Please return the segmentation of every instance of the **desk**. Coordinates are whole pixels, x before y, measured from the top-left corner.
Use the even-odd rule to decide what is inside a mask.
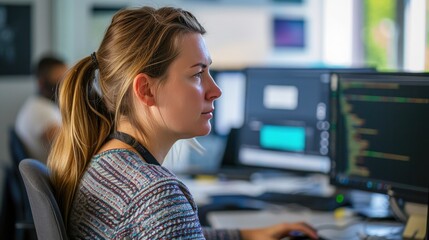
[[[254,228],[267,226],[283,222],[296,222],[303,221],[310,224],[318,230],[319,235],[327,239],[340,240],[380,239],[402,239],[401,235],[403,228],[403,224],[396,222],[365,222],[352,215],[337,217],[331,212],[316,212],[308,210],[303,210],[297,211],[284,209],[283,211],[255,211],[215,212],[209,213],[208,220],[214,228]]]
[[[181,179],[189,189],[192,194],[197,205],[202,205],[210,203],[210,197],[214,195],[219,195],[240,194],[250,196],[256,196],[266,192],[275,192],[296,193],[305,192],[313,194],[326,195],[334,194],[335,188],[329,185],[329,180],[327,176],[318,174],[304,177],[291,175],[276,175],[272,176],[266,175],[262,176],[255,174],[250,181],[244,180],[229,180],[219,179],[215,177],[207,177],[192,179],[184,177]]]
[[[349,209],[343,208],[334,212],[325,212],[312,210],[292,204],[286,206],[272,205],[268,208],[263,210],[254,211],[239,210],[241,211],[216,211],[208,213],[207,218],[210,225],[215,228],[249,228],[262,227],[283,222],[298,222],[303,221],[310,224],[318,230],[320,235],[328,239],[343,240],[364,239],[365,236],[390,236],[390,238],[380,238],[383,239],[401,239],[401,233],[403,229],[403,224],[396,222],[373,222],[363,221],[358,217]],[[231,194],[238,194],[252,196],[256,196],[266,191],[295,192],[314,192],[316,188],[320,194],[330,194],[335,190],[324,176],[298,177],[285,176],[273,178],[259,178],[248,181],[226,181],[213,178],[207,178],[203,180],[193,179],[185,179],[184,182],[188,187],[193,195],[196,202],[200,207],[210,203],[210,197],[214,195]],[[368,239],[377,239],[375,238],[365,238]]]

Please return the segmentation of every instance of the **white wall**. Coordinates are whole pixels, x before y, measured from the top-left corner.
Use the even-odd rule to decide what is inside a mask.
[[[103,35],[108,23],[103,27],[98,26],[96,30],[91,28],[92,21],[91,10],[94,5],[101,6],[138,6],[147,5],[158,7],[166,5],[185,8],[195,14],[208,32],[205,38],[214,62],[214,67],[241,67],[251,65],[278,64],[300,65],[320,63],[322,54],[321,48],[322,10],[323,1],[317,0],[306,0],[301,4],[281,4],[266,0],[241,1],[237,0],[233,1],[188,1],[172,0],[148,1],[86,0],[63,1],[54,1],[56,23],[54,27],[55,49],[67,58],[68,62],[73,63],[97,50],[98,44],[93,43],[94,33],[98,31],[98,35]],[[295,18],[302,18],[306,20],[307,45],[305,49],[276,49],[272,48],[271,20],[274,15]]]
[[[51,51],[59,54],[70,65],[82,58],[97,50],[99,40],[93,38],[98,34],[102,36],[111,18],[107,18],[105,25],[94,29],[92,14],[91,10],[93,6],[138,6],[147,5],[158,7],[167,5],[181,7],[194,13],[207,30],[206,40],[214,62],[213,67],[224,67],[228,68],[241,67],[252,65],[300,65],[320,63],[322,58],[322,45],[321,41],[323,0],[305,0],[301,5],[273,3],[269,0],[219,0],[214,2],[208,1],[162,0],[17,0],[0,0],[0,3],[23,4],[32,4],[32,32],[33,42],[31,59],[33,63],[43,54]],[[7,144],[7,128],[13,124],[18,109],[28,95],[34,92],[34,84],[31,76],[2,76],[0,80],[0,111],[2,115],[0,122],[0,159],[9,159]],[[306,19],[307,46],[304,50],[290,49],[276,49],[272,47],[271,19],[273,15]]]
[[[268,63],[275,64],[292,63],[299,64],[319,61],[321,57],[321,51],[317,41],[320,37],[320,4],[321,0],[305,0],[306,5],[285,7],[285,5],[274,5],[265,0],[241,1],[215,1],[221,5],[208,2],[169,0],[150,1],[122,0],[73,0],[0,0],[0,3],[15,4],[32,4],[32,51],[31,62],[33,63],[45,53],[50,52],[55,52],[64,57],[69,65],[96,50],[89,40],[94,30],[90,28],[91,16],[91,9],[93,5],[104,6],[136,6],[149,5],[157,7],[167,5],[181,7],[192,11],[207,29],[206,41],[214,60],[214,66],[225,67],[238,67]],[[0,161],[8,163],[10,159],[7,140],[8,128],[13,125],[18,110],[28,96],[36,91],[33,76],[0,76],[0,83],[0,154]],[[275,52],[271,47],[270,30],[270,17],[272,13],[303,17],[309,21],[309,39],[316,39],[310,42],[306,51],[301,52],[280,50]],[[103,34],[105,28],[97,29]]]
[[[111,18],[107,17],[104,26],[95,25],[91,10],[93,6],[138,6],[147,5],[158,7],[167,5],[181,7],[194,13],[207,30],[206,40],[214,62],[213,67],[224,67],[228,68],[241,67],[252,65],[309,65],[321,63],[324,59],[322,31],[323,27],[323,5],[327,0],[306,0],[300,5],[275,3],[269,0],[223,0],[213,1],[156,0],[11,0],[0,0],[1,3],[25,4],[31,3],[33,7],[32,25],[33,29],[33,49],[32,62],[39,58],[44,52],[53,51],[64,57],[69,65],[97,50],[99,40],[94,38],[98,35],[103,35]],[[6,144],[7,127],[13,123],[18,108],[29,94],[33,92],[33,83],[30,76],[8,77],[0,77],[0,98],[3,99],[0,110],[3,116],[0,121],[0,151],[0,159],[8,159],[8,152],[5,148]],[[295,18],[302,18],[306,20],[307,47],[303,50],[295,49],[278,49],[272,47],[272,37],[271,20],[274,15]],[[6,99],[14,104],[6,104]]]
[[[0,76],[0,158],[0,164],[9,164],[10,160],[10,157],[8,145],[8,128],[14,124],[15,119],[18,109],[29,95],[35,92],[35,84],[33,78],[30,76]],[[0,3],[13,4],[32,4],[32,53],[31,60],[33,62],[46,52],[52,51],[51,30],[51,7],[50,0],[0,0]]]

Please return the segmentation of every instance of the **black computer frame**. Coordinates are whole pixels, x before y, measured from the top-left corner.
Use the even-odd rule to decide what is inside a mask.
[[[330,73],[337,72],[376,72],[377,70],[371,67],[362,67],[340,68],[311,67],[310,67],[249,67],[245,69],[247,85],[246,83],[246,95],[245,98],[249,97],[248,95],[249,79],[254,71],[264,73],[268,76],[278,75],[278,74],[286,76],[297,77],[308,77],[312,76],[317,75],[321,78]],[[236,153],[235,160],[236,165],[243,167],[257,169],[266,170],[264,169],[272,170],[276,170],[290,172],[298,174],[320,173],[325,174],[329,174],[329,170],[325,171],[315,170],[317,171],[301,168],[303,169],[295,168],[286,168],[269,166],[265,166],[248,164],[244,164],[240,161],[237,149]],[[245,111],[245,115],[244,126],[248,118],[249,106],[246,102]],[[242,137],[239,130],[237,139],[238,143],[237,146],[240,147]]]
[[[370,179],[355,177],[357,176],[352,176],[352,181],[359,181],[351,184],[349,179],[345,182],[340,181],[339,174],[336,167],[339,161],[346,161],[338,159],[341,157],[336,153],[343,148],[342,143],[337,136],[341,130],[336,127],[331,127],[331,141],[330,148],[331,169],[329,174],[330,178],[330,184],[337,187],[355,190],[362,190],[368,192],[385,194],[396,199],[400,199],[402,201],[424,204],[428,204],[429,187],[422,191],[418,191],[399,187],[398,183],[388,182],[382,179],[371,179],[375,181],[384,181],[387,186],[381,189],[370,189],[359,184]],[[330,116],[332,124],[338,125],[341,118],[338,113],[338,84],[345,78],[370,78],[371,80],[375,79],[378,81],[387,81],[387,77],[393,77],[397,79],[406,77],[426,79],[424,84],[429,86],[429,73],[403,72],[380,72],[376,73],[332,73],[328,75],[331,80],[331,92],[330,96],[331,106],[331,116]]]

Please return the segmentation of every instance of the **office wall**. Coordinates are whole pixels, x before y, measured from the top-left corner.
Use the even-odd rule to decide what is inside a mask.
[[[207,30],[206,41],[214,62],[213,67],[220,67],[233,68],[254,65],[309,65],[322,62],[322,9],[323,1],[317,0],[305,0],[298,4],[267,0],[250,0],[246,1],[236,0],[201,1],[185,0],[78,0],[71,1],[60,0],[0,0],[0,3],[21,4],[30,4],[32,8],[32,52],[31,59],[33,63],[43,54],[47,52],[56,52],[71,65],[81,58],[96,50],[103,34],[112,16],[105,16],[104,20],[95,24],[96,19],[92,10],[94,6],[101,7],[116,7],[149,5],[157,7],[166,5],[180,7],[187,9],[194,13]],[[29,94],[35,91],[31,76],[0,76],[0,91],[3,102],[0,110],[3,116],[0,121],[0,159],[9,159],[8,152],[5,147],[7,143],[7,127],[13,124],[18,108]],[[305,39],[306,43],[305,48],[279,48],[273,47],[273,32],[272,25],[273,17],[286,17],[292,19],[303,19],[306,23],[305,29],[306,35]],[[6,105],[5,100],[12,102]]]
[[[140,1],[96,0],[77,0],[73,1],[54,1],[55,17],[54,36],[56,40],[54,44],[56,50],[66,57],[69,62],[73,63],[97,49],[100,39],[94,40],[98,36],[102,36],[112,16],[106,15],[104,27],[99,21],[95,26],[94,21],[100,20],[100,16],[95,17],[92,11],[93,7],[104,7],[137,6],[148,5],[156,7],[163,6],[172,6],[181,7],[194,13],[207,30],[208,32],[205,38],[213,59],[215,67],[239,67],[251,65],[307,65],[321,62],[321,55],[322,7],[323,1],[317,0],[306,0],[299,3],[280,3],[276,1],[265,0],[233,1],[203,1],[181,0]],[[305,47],[283,47],[279,48],[273,47],[273,21],[274,17],[294,19],[301,19],[305,21]],[[63,9],[67,9],[66,13]]]
[[[280,1],[266,0],[222,0],[212,1],[178,0],[78,0],[72,1],[62,0],[0,0],[0,3],[25,4],[32,4],[33,51],[31,58],[33,62],[46,52],[52,51],[61,55],[69,65],[97,50],[102,35],[111,19],[111,15],[94,16],[93,7],[119,8],[117,7],[150,5],[157,7],[166,5],[180,7],[187,9],[194,13],[208,31],[205,37],[214,62],[213,67],[226,68],[234,68],[252,65],[306,65],[317,65],[326,61],[326,52],[332,53],[323,48],[324,38],[322,32],[327,32],[327,26],[324,26],[324,6],[327,0]],[[285,48],[273,47],[273,31],[272,26],[274,17],[284,17],[292,19],[302,19],[306,22],[305,29],[305,38],[306,44],[304,48]],[[11,78],[7,76],[0,76],[0,84],[2,97],[6,98],[11,97],[14,104],[13,109],[20,105],[33,87],[30,76],[15,76]],[[13,122],[16,112],[8,109],[7,117],[0,121],[0,142],[3,147],[6,140],[4,129]],[[7,151],[0,151],[0,158],[7,157]],[[6,95],[13,89],[18,89],[12,96]],[[21,87],[27,89],[20,92]],[[355,45],[352,49],[359,49]],[[342,38],[335,37],[337,41]],[[334,15],[335,11],[328,14]],[[342,45],[336,44],[336,48]]]
[[[31,25],[32,46],[31,62],[33,63],[44,54],[48,52],[56,52],[70,64],[96,50],[97,42],[91,41],[96,30],[103,35],[105,28],[90,29],[93,18],[91,8],[95,6],[113,7],[150,5],[155,7],[168,5],[185,8],[193,12],[207,29],[206,41],[214,60],[214,66],[223,67],[240,67],[250,65],[277,64],[306,64],[320,61],[321,52],[319,43],[321,26],[321,0],[307,0],[297,5],[274,4],[267,0],[231,1],[207,1],[163,0],[156,1],[116,0],[76,0],[72,1],[58,0],[0,0],[0,3],[19,5],[20,4],[31,5],[32,20]],[[8,163],[10,157],[7,146],[7,130],[14,122],[18,110],[28,96],[36,91],[33,76],[0,76],[0,147],[0,161]],[[273,49],[271,43],[271,19],[273,15],[305,18],[308,22],[308,39],[313,39],[305,50],[287,49]],[[106,24],[111,20],[108,16]]]
[[[8,145],[8,127],[12,126],[15,120],[18,109],[23,103],[27,97],[35,91],[35,85],[32,77],[28,75],[23,76],[0,76],[0,159],[0,165],[10,163],[10,159]],[[53,51],[52,45],[51,22],[51,0],[0,0],[0,3],[18,5],[31,5],[31,9],[32,19],[31,23],[32,33],[31,32],[32,42],[31,62],[33,62],[46,52]]]

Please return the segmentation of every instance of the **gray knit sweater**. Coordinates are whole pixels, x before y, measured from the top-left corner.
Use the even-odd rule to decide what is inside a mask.
[[[82,178],[74,199],[68,223],[68,234],[71,239],[211,239],[233,240],[240,239],[239,230],[219,230],[202,228],[198,219],[196,205],[187,187],[172,173],[167,169],[161,166],[147,164],[138,155],[131,151],[123,149],[117,149],[104,152],[94,157]]]

